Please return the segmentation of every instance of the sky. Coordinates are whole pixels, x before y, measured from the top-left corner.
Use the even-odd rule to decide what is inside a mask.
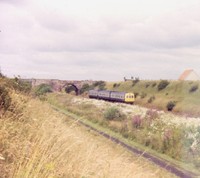
[[[139,77],[140,79],[151,80],[167,79],[176,80],[185,69],[194,69],[196,73],[200,75],[200,0],[104,0],[12,0],[0,0],[0,68],[2,73],[8,77],[20,76],[22,78],[35,78],[50,79],[73,80],[95,80],[118,81],[123,80],[123,78]]]

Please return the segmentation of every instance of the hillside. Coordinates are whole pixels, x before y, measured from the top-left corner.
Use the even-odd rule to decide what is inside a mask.
[[[173,113],[153,110],[136,105],[131,105],[120,103],[114,103],[101,100],[91,99],[80,96],[74,96],[63,93],[54,93],[47,95],[47,100],[59,110],[72,114],[79,119],[96,128],[124,141],[133,146],[148,153],[148,152],[158,157],[168,161],[181,168],[199,173],[200,160],[199,155],[200,124],[200,120],[197,118],[174,115]]]
[[[173,175],[138,156],[134,156],[120,147],[116,145],[87,129],[78,125],[77,121],[72,121],[69,117],[54,110],[49,104],[27,95],[31,93],[26,93],[24,89],[27,89],[26,85],[21,83],[17,80],[11,80],[4,78],[0,78],[0,99],[1,103],[0,128],[0,177],[5,178],[27,178],[40,177],[44,178],[57,177],[63,178],[68,177],[114,177],[118,178],[125,177],[133,177],[133,175],[137,177],[172,177]]]
[[[147,107],[154,108],[163,110],[167,110],[167,104],[170,102],[174,104],[174,106],[173,111],[177,113],[190,115],[195,116],[200,116],[200,90],[199,85],[200,87],[200,82],[186,81],[151,81],[147,81],[133,80],[135,81],[117,82],[119,83],[113,82],[109,82],[105,85],[108,90],[123,91],[130,92],[134,92],[136,97],[136,102],[134,103]],[[161,82],[166,83],[164,82],[169,82],[169,83],[165,88],[158,90],[158,86],[162,88],[165,84],[163,84]]]

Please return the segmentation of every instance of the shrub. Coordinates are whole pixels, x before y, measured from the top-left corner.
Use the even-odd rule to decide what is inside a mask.
[[[11,104],[11,98],[8,91],[4,86],[0,86],[0,110],[3,109],[3,110],[7,110]]]
[[[170,83],[166,80],[161,80],[158,85],[158,91],[165,89],[169,84]]]
[[[24,81],[18,77],[13,78],[15,79],[9,79],[5,78],[5,86],[12,89],[16,91],[19,91],[25,93],[29,93],[31,91],[32,87],[31,82]]]
[[[154,120],[158,118],[159,118],[159,113],[155,110],[149,109],[151,110],[147,110],[145,117],[146,118],[150,120]]]
[[[195,85],[191,87],[189,91],[190,93],[194,92],[198,89],[198,85]]]
[[[152,84],[152,88],[153,88],[158,84],[155,82],[153,83]]]
[[[142,119],[140,115],[135,115],[134,117],[133,115],[132,122],[132,126],[133,128],[137,128],[141,127],[142,121]]]
[[[141,95],[141,99],[145,98],[147,95],[146,93],[142,92]]]
[[[34,92],[36,96],[40,96],[45,94],[48,93],[52,92],[51,86],[47,84],[42,84],[36,87]]]
[[[84,94],[83,93],[90,90],[91,88],[89,84],[83,84],[82,88],[80,90],[80,94]]]
[[[151,96],[148,100],[148,101],[146,102],[151,103],[155,100],[155,96]]]
[[[120,86],[120,82],[119,84],[115,83],[113,84],[113,88],[119,87]]]
[[[123,120],[125,117],[125,115],[121,113],[121,112],[118,108],[114,107],[111,107],[107,109],[104,113],[104,117],[108,120]]]
[[[107,84],[103,81],[98,81],[93,84],[94,89],[96,87],[98,87],[99,90],[105,90],[105,85]]]
[[[136,98],[138,98],[136,97],[140,94],[138,92],[134,92],[135,99]]]
[[[151,84],[147,83],[145,84],[145,88],[148,88],[150,85]]]
[[[175,106],[176,106],[176,102],[174,101],[170,101],[166,104],[168,105],[166,106],[168,111],[172,111]]]
[[[113,88],[117,87],[117,83],[114,83],[113,86]]]

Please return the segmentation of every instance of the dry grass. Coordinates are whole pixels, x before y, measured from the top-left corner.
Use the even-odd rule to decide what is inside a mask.
[[[37,100],[30,99],[13,93],[12,97],[15,102],[15,111],[6,113],[0,120],[0,177],[29,178],[66,178],[113,177],[117,178],[134,177],[172,177],[172,175],[143,159],[139,157],[134,157],[119,146],[118,146],[88,130],[80,126],[74,121],[72,121],[65,116],[51,109],[48,105]]]
[[[172,161],[186,169],[191,169],[199,173],[199,132],[200,120],[197,118],[190,118],[182,116],[174,115],[171,113],[166,113],[162,111],[150,110],[140,107],[136,105],[128,105],[120,103],[114,103],[91,99],[79,97],[72,97],[66,94],[60,94],[56,95],[52,94],[48,95],[48,99],[52,104],[57,106],[69,112],[73,113],[82,119],[86,120],[93,123],[95,128],[96,127],[100,129],[105,128],[117,134],[121,134],[123,137],[128,139],[131,143],[136,142],[143,146],[142,148],[145,149],[145,146],[157,152],[153,154],[157,154],[165,159]],[[116,107],[127,116],[127,119],[120,121],[113,120],[109,120],[105,119],[103,113],[111,107]],[[133,127],[133,116],[139,115],[141,119],[141,127],[137,128]],[[168,141],[166,141],[165,135],[170,132],[170,137],[167,137]],[[191,151],[191,147],[193,150],[193,145],[195,145],[194,150],[196,151]]]

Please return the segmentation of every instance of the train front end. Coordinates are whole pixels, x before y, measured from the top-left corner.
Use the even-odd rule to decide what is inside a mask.
[[[128,103],[133,104],[135,101],[135,97],[133,93],[126,93],[125,96],[125,103]]]

